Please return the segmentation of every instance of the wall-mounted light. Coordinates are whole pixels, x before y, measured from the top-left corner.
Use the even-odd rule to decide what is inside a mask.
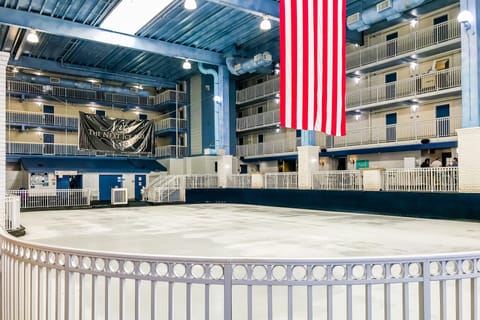
[[[351,159],[350,161],[352,165],[354,165],[356,161],[355,159]]]
[[[271,23],[268,17],[269,16],[264,16],[262,22],[260,24],[260,29],[264,31],[270,30],[271,28]]]
[[[410,62],[410,66],[411,70],[415,70],[417,66],[417,63],[415,62]]]
[[[182,66],[184,68],[182,69],[189,70],[191,69],[191,64],[188,59],[186,59],[183,64]]]
[[[188,10],[194,10],[198,7],[197,6],[196,0],[185,0],[184,4],[184,8]]]
[[[457,17],[458,22],[466,29],[464,30],[469,30],[471,27],[471,23],[473,22],[473,18],[474,18],[471,12],[466,10],[464,10],[459,13]]]
[[[360,77],[356,77],[354,78],[355,84],[358,84],[360,82],[361,78]]]
[[[419,22],[415,19],[412,19],[410,22],[410,26],[413,28],[415,28],[418,23]]]
[[[27,39],[28,42],[31,43],[35,44],[39,42],[39,38],[36,32],[37,31],[31,30],[28,34],[26,39]]]
[[[412,112],[416,112],[417,111],[419,106],[417,105],[419,104],[414,104],[412,105],[411,106],[411,110]]]
[[[222,99],[220,96],[216,95],[215,97],[214,95],[214,102],[219,103],[223,100]]]
[[[280,103],[280,94],[277,93],[275,96],[275,103],[278,104]]]

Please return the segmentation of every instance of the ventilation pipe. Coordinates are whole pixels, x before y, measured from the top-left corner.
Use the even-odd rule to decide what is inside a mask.
[[[222,102],[219,93],[219,76],[217,71],[213,69],[206,69],[202,63],[198,63],[198,68],[201,73],[205,75],[209,75],[213,76],[214,84],[214,128],[215,150],[217,153],[220,148],[221,150],[220,135],[220,118],[219,120],[220,114],[220,107]]]
[[[390,21],[400,17],[403,12],[407,11],[419,6],[428,0],[385,0],[373,6],[368,8],[361,12],[357,12],[347,17],[347,29],[360,32],[368,29],[373,24],[383,20],[387,20]]]
[[[124,87],[119,87],[108,85],[103,84],[99,84],[98,88],[94,88],[93,84],[89,82],[76,81],[54,77],[40,76],[21,73],[17,73],[14,78],[15,80],[47,85],[64,87],[99,91],[113,93],[129,95],[138,95],[144,97],[150,96],[150,92],[146,90],[139,90],[136,92],[131,91],[130,88]]]
[[[226,64],[231,74],[238,76],[247,73],[253,73],[257,71],[257,70],[261,68],[270,66],[272,63],[272,56],[269,52],[265,51],[256,55],[251,59],[242,59],[231,57],[226,58]]]

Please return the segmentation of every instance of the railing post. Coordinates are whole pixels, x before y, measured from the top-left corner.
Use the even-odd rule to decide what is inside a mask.
[[[423,281],[420,285],[421,295],[420,300],[419,311],[419,315],[420,319],[431,319],[431,294],[430,271],[430,267],[428,261],[422,261],[422,269]]]
[[[232,276],[233,274],[232,269],[232,265],[229,263],[225,263],[224,266],[224,320],[231,320],[232,318]]]

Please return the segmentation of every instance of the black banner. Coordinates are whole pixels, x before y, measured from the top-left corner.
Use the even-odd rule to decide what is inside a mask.
[[[79,149],[107,151],[119,153],[123,152],[130,153],[154,153],[154,125],[153,121],[141,120],[135,120],[108,118],[99,115],[79,112]]]

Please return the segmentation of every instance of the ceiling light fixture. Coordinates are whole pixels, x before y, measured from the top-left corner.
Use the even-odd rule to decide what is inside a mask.
[[[264,16],[262,22],[260,24],[260,29],[266,31],[271,29],[271,23],[268,17],[269,16]]]
[[[198,7],[197,6],[196,0],[185,0],[184,4],[184,8],[187,10],[194,10]]]
[[[410,22],[410,26],[413,28],[416,27],[416,26],[418,22],[418,20],[414,19],[413,18]]]
[[[37,31],[32,30],[28,33],[27,37],[27,41],[30,43],[34,43],[35,44],[39,42],[39,38],[36,32]]]
[[[101,28],[132,35],[134,34],[150,21],[167,7],[174,0],[122,0],[107,16],[100,25]]]
[[[189,70],[191,69],[191,64],[188,59],[186,59],[183,64],[182,66],[184,68],[182,69]]]

